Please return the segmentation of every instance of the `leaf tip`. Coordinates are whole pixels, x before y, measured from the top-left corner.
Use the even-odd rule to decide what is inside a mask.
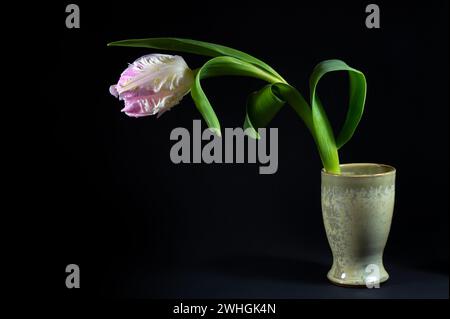
[[[260,135],[257,130],[256,130],[252,127],[245,127],[244,125],[244,134],[253,139],[259,140],[260,139]]]
[[[209,130],[213,132],[216,136],[221,137],[222,137],[221,131],[220,128],[209,128]]]

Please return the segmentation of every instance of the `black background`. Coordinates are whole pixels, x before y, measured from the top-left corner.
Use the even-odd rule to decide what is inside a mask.
[[[42,94],[39,103],[43,118],[30,151],[35,155],[30,187],[34,190],[23,204],[31,203],[42,212],[30,219],[38,231],[34,238],[35,250],[45,267],[45,285],[51,295],[62,297],[113,297],[186,298],[190,297],[311,298],[356,297],[448,297],[448,86],[448,1],[430,1],[420,4],[378,1],[381,11],[381,29],[365,28],[366,2],[294,2],[278,1],[266,4],[242,1],[236,2],[183,3],[156,1],[94,4],[84,1],[79,3],[81,11],[81,29],[65,29],[65,3],[44,7],[39,50],[42,56],[39,86]],[[129,118],[120,112],[122,104],[108,93],[109,85],[116,83],[121,71],[135,59],[153,51],[144,49],[105,47],[108,42],[124,39],[164,36],[184,37],[218,43],[239,49],[262,59],[272,66],[308,98],[308,77],[315,64],[325,59],[339,58],[365,73],[369,85],[365,113],[355,136],[340,152],[341,162],[372,162],[390,164],[397,168],[396,207],[390,236],[385,252],[385,265],[392,278],[377,291],[338,288],[328,283],[325,275],[332,260],[322,222],[320,203],[320,160],[312,139],[301,121],[289,107],[285,107],[269,126],[279,128],[279,168],[275,175],[259,175],[257,164],[173,164],[169,159],[171,129],[182,126],[192,130],[192,120],[201,118],[190,97],[161,117]],[[225,77],[203,81],[203,87],[218,115],[223,128],[242,126],[245,113],[244,103],[248,94],[264,84],[256,79]],[[347,86],[345,74],[332,74],[321,82],[319,91],[336,132],[345,116]],[[65,265],[77,263],[81,269],[81,290],[65,289]],[[191,68],[199,67],[208,58],[182,54]]]

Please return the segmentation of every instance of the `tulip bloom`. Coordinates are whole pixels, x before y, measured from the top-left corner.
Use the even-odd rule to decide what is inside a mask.
[[[157,114],[158,112],[158,117],[163,113],[180,102],[183,96],[187,94],[190,90],[194,80],[194,76],[193,72],[187,65],[183,58],[179,56],[166,55],[160,54],[149,54],[138,59],[134,62],[122,73],[117,85],[110,85],[110,93],[121,100],[124,100],[126,106],[121,110],[130,117],[140,117]]]

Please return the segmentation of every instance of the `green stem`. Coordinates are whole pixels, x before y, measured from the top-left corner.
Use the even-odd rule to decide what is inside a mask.
[[[310,132],[315,142],[323,165],[326,171],[338,174],[340,173],[339,158],[337,149],[334,142],[334,138],[330,138],[328,142],[335,145],[331,147],[324,147],[324,141],[319,139],[322,137],[318,134],[314,125],[312,113],[310,105],[306,101],[296,88],[288,84],[278,84],[273,87],[277,88],[276,93],[292,107],[297,114],[303,121]]]

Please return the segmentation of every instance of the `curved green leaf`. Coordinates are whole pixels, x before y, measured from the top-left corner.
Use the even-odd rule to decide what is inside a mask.
[[[364,108],[366,92],[366,82],[363,73],[350,67],[344,62],[340,60],[327,60],[318,64],[314,69],[310,78],[310,94],[313,123],[320,155],[326,170],[335,173],[340,173],[338,153],[337,150],[345,144],[352,136],[361,118]],[[338,136],[337,143],[334,137],[333,131],[322,104],[316,92],[316,90],[319,80],[327,73],[337,71],[349,71],[350,93],[348,109],[345,122]]]
[[[313,100],[317,94],[315,93],[317,84],[322,76],[329,72],[342,71],[347,71],[349,75],[349,99],[348,108],[345,121],[336,140],[336,145],[338,149],[348,142],[353,135],[361,119],[364,109],[367,87],[365,76],[362,72],[351,67],[341,60],[327,60],[318,64],[313,71],[310,79],[311,99]]]
[[[314,132],[312,122],[311,108],[301,94],[293,87],[287,84],[281,83],[274,83],[266,86],[260,90],[251,94],[247,102],[247,112],[244,124],[244,129],[250,129],[251,136],[255,138],[260,138],[256,130],[261,127],[266,127],[286,102],[291,106],[304,122],[314,137]]]
[[[266,127],[282,107],[285,103],[285,101],[281,99],[274,93],[272,84],[268,84],[260,90],[252,93],[247,100],[246,115],[244,125],[243,127],[251,137],[259,139],[258,128]]]
[[[215,133],[220,136],[220,123],[212,107],[201,86],[200,81],[205,78],[225,75],[238,76],[248,76],[264,80],[273,83],[278,81],[277,78],[256,66],[236,58],[225,56],[221,56],[212,59],[206,62],[202,67],[197,70],[194,83],[191,89],[191,95],[195,103],[197,108],[202,115],[208,126]]]
[[[125,40],[108,43],[108,46],[140,47],[174,51],[183,52],[213,57],[224,56],[230,56],[255,65],[263,69],[271,74],[278,79],[279,82],[285,82],[285,80],[272,68],[264,62],[244,52],[235,49],[220,45],[201,41],[179,38],[148,38],[146,39],[135,39]]]

